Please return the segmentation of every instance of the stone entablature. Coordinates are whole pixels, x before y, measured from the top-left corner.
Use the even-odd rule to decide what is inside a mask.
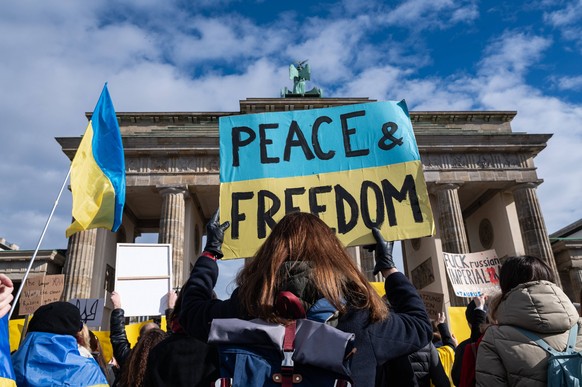
[[[460,153],[421,153],[421,158],[425,170],[437,170],[441,169],[454,170],[456,169],[461,170],[471,169],[478,170],[493,169],[491,170],[502,169],[517,169],[528,168],[527,162],[530,158],[530,154],[502,153],[470,153],[466,152]]]
[[[218,122],[220,117],[243,114],[313,109],[364,103],[377,102],[367,98],[330,98],[312,99],[248,98],[240,101],[240,111],[222,112],[116,112],[123,136],[151,135],[161,129],[164,136],[171,135],[218,136]],[[432,132],[444,130],[448,132],[463,131],[500,133],[511,133],[510,121],[516,116],[516,111],[411,111],[410,115],[415,132]],[[92,113],[87,111],[86,116],[89,121]]]
[[[11,280],[21,282],[28,268],[33,251],[29,250],[9,250],[0,252],[0,261],[2,264],[2,273],[6,274]],[[62,269],[65,261],[65,250],[39,250],[36,257],[30,272],[29,276],[45,274],[61,274]]]
[[[165,157],[161,156],[145,156],[131,157],[126,159],[126,175],[147,173],[150,174],[166,174],[170,173],[183,174],[215,174],[219,173],[219,161],[216,155],[170,155]]]

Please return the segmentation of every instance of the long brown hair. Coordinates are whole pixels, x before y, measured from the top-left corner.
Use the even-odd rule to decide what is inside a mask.
[[[135,347],[132,349],[124,367],[123,367],[119,385],[126,387],[138,387],[143,386],[148,357],[152,348],[167,337],[167,333],[159,328],[153,328],[148,330],[142,335],[140,337]]]
[[[242,306],[251,317],[258,317],[270,321],[279,322],[283,320],[275,313],[274,304],[285,278],[285,272],[281,270],[286,262],[295,263],[308,262],[312,269],[310,283],[316,290],[342,313],[348,308],[368,309],[370,313],[370,322],[384,320],[388,315],[388,308],[355,265],[339,240],[328,226],[316,216],[308,213],[295,212],[286,215],[273,229],[271,233],[254,256],[237,275],[238,293]]]

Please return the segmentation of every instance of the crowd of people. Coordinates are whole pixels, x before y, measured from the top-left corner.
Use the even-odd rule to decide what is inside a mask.
[[[24,339],[9,361],[1,361],[0,366],[12,368],[0,376],[12,374],[17,386],[71,385],[80,386],[211,386],[225,373],[224,358],[237,359],[232,385],[251,385],[236,379],[243,374],[261,374],[255,358],[265,356],[261,351],[226,351],[217,343],[216,321],[226,319],[242,326],[249,322],[267,327],[285,327],[284,352],[288,352],[288,328],[303,329],[295,319],[321,315],[322,310],[329,311],[319,322],[344,339],[340,362],[349,372],[332,374],[354,386],[546,386],[549,354],[530,337],[530,331],[559,352],[567,347],[571,328],[579,328],[581,321],[578,310],[556,283],[552,270],[539,258],[528,256],[507,257],[502,264],[499,277],[501,293],[493,297],[475,296],[467,306],[465,315],[471,331],[470,337],[459,344],[450,331],[444,313],[431,322],[421,298],[411,282],[397,268],[392,257],[392,242],[384,240],[379,230],[373,227],[375,258],[374,273],[384,276],[385,297],[381,298],[362,274],[332,230],[315,215],[297,212],[286,215],[275,226],[253,258],[248,260],[236,277],[237,287],[228,299],[217,299],[214,290],[219,272],[217,261],[222,258],[222,245],[229,222],[220,223],[217,211],[208,224],[206,246],[179,294],[171,294],[165,332],[155,323],[144,324],[133,349],[125,333],[125,318],[120,295],[114,292],[111,296],[113,307],[110,323],[110,339],[113,351],[113,360],[107,363],[98,339],[83,323],[78,308],[68,302],[56,302],[40,307],[29,322]],[[323,363],[293,369],[293,361],[285,356],[278,376],[252,385],[284,385],[289,371],[296,385],[309,385],[309,373],[324,372]],[[13,284],[7,276],[0,274],[0,317],[4,318],[12,301]],[[322,334],[312,335],[311,351],[331,354]],[[574,346],[576,351],[582,350],[582,329],[578,329]]]

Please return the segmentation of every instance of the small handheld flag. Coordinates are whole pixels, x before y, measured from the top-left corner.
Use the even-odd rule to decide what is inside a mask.
[[[79,231],[95,228],[105,228],[115,232],[121,224],[123,209],[125,201],[125,170],[124,153],[120,131],[114,108],[106,84],[105,84],[90,121],[71,165],[71,187],[73,198],[73,205],[72,214],[75,221],[65,230],[67,238]]]

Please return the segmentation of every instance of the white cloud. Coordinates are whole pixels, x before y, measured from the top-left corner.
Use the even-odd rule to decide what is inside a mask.
[[[579,22],[582,18],[582,0],[575,0],[566,2],[566,7],[561,9],[544,13],[544,20],[554,26],[559,27],[570,26]]]
[[[452,24],[461,23],[469,23],[473,21],[479,17],[479,10],[476,4],[468,4],[467,6],[456,9],[453,11],[450,20]]]
[[[489,76],[496,76],[503,80],[506,77],[506,82],[520,79],[531,66],[540,59],[543,52],[552,43],[550,39],[521,32],[507,31],[500,37],[490,43],[485,52],[485,56],[480,64],[480,73]],[[505,88],[511,86],[512,83],[506,84]]]
[[[469,23],[476,19],[479,15],[477,5],[472,1],[432,0],[408,0],[404,1],[394,8],[389,10],[385,16],[384,21],[390,24],[409,28],[417,31],[425,29],[445,29],[457,23]]]
[[[566,1],[566,7],[560,9],[544,13],[544,22],[545,22],[559,30],[564,38],[575,42],[579,48],[582,48],[582,0]]]
[[[327,83],[341,82],[352,77],[354,70],[351,66],[358,54],[359,46],[369,26],[369,17],[363,16],[352,20],[342,19],[330,22],[315,18],[309,19],[306,31],[310,31],[305,39],[289,46],[285,52],[294,61],[309,59],[310,66],[316,70],[314,74],[320,82]]]
[[[562,90],[570,90],[575,91],[582,90],[582,76],[566,76],[562,77],[553,79],[555,84],[558,89]]]

